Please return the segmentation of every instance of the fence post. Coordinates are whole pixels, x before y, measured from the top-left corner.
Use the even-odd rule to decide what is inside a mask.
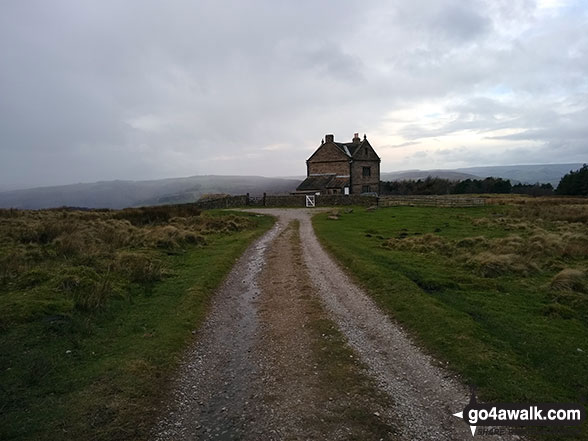
[[[265,208],[266,204],[266,194],[264,191],[263,196],[263,205]]]

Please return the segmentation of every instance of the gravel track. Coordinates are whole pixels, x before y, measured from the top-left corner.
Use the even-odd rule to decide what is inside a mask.
[[[263,266],[265,250],[279,232],[279,223],[248,248],[236,263],[214,298],[211,310],[202,328],[197,334],[197,342],[187,353],[174,386],[174,393],[161,420],[156,426],[154,440],[205,440],[209,439],[224,440],[238,439],[247,425],[245,410],[249,406],[250,393],[246,379],[257,377],[257,367],[251,354],[256,338],[258,319],[256,299],[260,292],[257,283],[257,277]]]
[[[270,293],[272,284],[283,284],[281,292],[294,293],[310,283],[312,294],[319,297],[327,316],[336,324],[379,388],[389,396],[394,405],[383,411],[382,419],[399,422],[398,440],[451,440],[472,439],[470,428],[451,414],[463,409],[469,398],[468,390],[451,374],[411,342],[407,334],[375,305],[368,295],[353,282],[321,247],[313,230],[310,218],[317,210],[293,209],[260,209],[254,211],[275,216],[279,219],[273,228],[249,248],[239,260],[217,293],[210,313],[193,347],[188,352],[177,379],[174,391],[154,432],[154,440],[219,440],[346,439],[344,433],[326,437],[324,433],[300,426],[309,419],[302,415],[309,409],[316,413],[323,408],[316,393],[316,378],[305,378],[313,375],[309,355],[309,334],[300,330],[305,320],[303,306],[294,299],[281,299]],[[293,263],[283,262],[279,271],[276,265],[282,259],[290,259],[286,248],[277,245],[287,225],[294,220],[300,221],[300,244],[303,264],[288,272]],[[476,439],[501,440],[520,439],[515,435],[476,436]],[[288,353],[297,359],[288,370]],[[295,317],[282,327],[275,325],[288,318]],[[272,396],[275,405],[267,405],[267,396]],[[298,280],[295,273],[304,273]],[[293,372],[304,378],[292,377]]]

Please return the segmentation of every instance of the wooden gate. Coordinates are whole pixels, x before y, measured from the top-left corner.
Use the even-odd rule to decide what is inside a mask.
[[[311,207],[309,208],[315,207],[315,195],[306,195],[306,207]]]

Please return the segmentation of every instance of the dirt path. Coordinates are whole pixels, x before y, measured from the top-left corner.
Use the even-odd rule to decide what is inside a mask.
[[[348,439],[371,440],[397,439],[406,440],[448,440],[471,439],[469,428],[451,414],[463,409],[468,399],[468,392],[458,381],[414,345],[400,327],[391,322],[322,249],[313,231],[309,211],[297,209],[268,209],[259,211],[276,216],[279,222],[242,255],[215,298],[211,313],[192,348],[187,354],[165,414],[157,426],[154,435],[154,440],[344,440]],[[477,439],[517,439],[505,436],[477,437]]]

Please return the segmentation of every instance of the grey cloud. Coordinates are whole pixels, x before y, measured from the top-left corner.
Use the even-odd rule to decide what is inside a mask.
[[[227,1],[149,0],[70,2],[33,0],[25,2],[3,2],[0,8],[0,176],[0,188],[117,178],[130,179],[212,173],[291,175],[304,174],[304,160],[327,130],[346,140],[355,131],[371,133],[381,126],[390,111],[429,101],[446,100],[457,118],[437,130],[408,123],[401,131],[405,147],[423,138],[439,136],[466,129],[485,134],[498,128],[518,127],[528,141],[565,145],[569,155],[588,137],[569,115],[588,106],[579,97],[588,77],[588,40],[585,34],[586,12],[560,15],[538,22],[534,2],[445,0],[318,2]],[[521,97],[523,105],[503,104],[488,92],[500,86]],[[529,30],[511,38],[502,28]],[[263,149],[276,143],[288,146],[278,151]],[[568,116],[557,105],[569,102]],[[497,145],[514,139],[495,139]]]
[[[438,32],[443,33],[452,39],[461,42],[468,42],[484,34],[489,30],[491,23],[489,19],[480,15],[474,8],[476,7],[476,2],[460,2],[449,8],[445,8],[439,14],[434,21],[434,27]]]
[[[418,142],[414,141],[410,141],[402,143],[391,145],[384,145],[378,146],[378,150],[392,149],[396,149],[418,144]]]

